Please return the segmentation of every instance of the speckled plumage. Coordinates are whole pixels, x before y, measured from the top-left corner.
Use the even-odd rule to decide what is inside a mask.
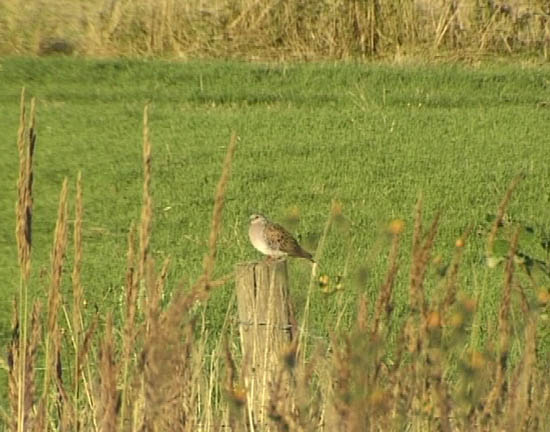
[[[271,258],[280,258],[288,256],[299,257],[307,259],[314,262],[311,254],[303,249],[292,235],[284,228],[280,225],[270,221],[262,215],[255,214],[250,217],[249,237],[252,244],[257,250]]]

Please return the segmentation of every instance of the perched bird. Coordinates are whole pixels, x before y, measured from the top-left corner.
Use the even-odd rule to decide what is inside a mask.
[[[280,258],[288,256],[299,257],[307,259],[314,263],[312,255],[301,247],[292,235],[284,228],[280,225],[272,222],[263,216],[258,214],[254,214],[250,216],[249,238],[252,244],[257,250],[271,258]]]

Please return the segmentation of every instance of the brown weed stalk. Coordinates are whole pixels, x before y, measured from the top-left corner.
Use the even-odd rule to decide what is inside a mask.
[[[117,379],[117,369],[116,365],[112,315],[109,313],[106,320],[104,337],[101,345],[99,370],[100,378],[100,396],[97,411],[98,424],[101,432],[116,432],[117,400],[117,389],[116,385]]]
[[[73,406],[72,420],[74,421],[73,430],[78,432],[80,423],[79,418],[80,376],[79,370],[80,368],[79,359],[81,355],[80,349],[82,334],[82,323],[83,319],[82,315],[83,293],[83,289],[81,281],[82,255],[82,229],[83,213],[82,190],[82,177],[80,171],[77,176],[75,207],[74,234],[74,259],[72,275],[73,300],[72,315],[72,331],[74,344],[75,356],[73,376],[73,398],[72,402]]]
[[[454,304],[456,297],[459,271],[466,243],[468,239],[472,227],[468,227],[455,244],[454,254],[448,271],[446,275],[444,290],[444,296],[439,309],[448,310]]]
[[[196,301],[206,299],[210,290],[217,249],[217,240],[221,226],[225,192],[229,180],[231,164],[236,147],[237,137],[233,133],[225,158],[220,179],[216,188],[213,213],[207,253],[203,262],[203,272],[189,293],[184,293],[180,288],[169,306],[155,320],[156,314],[151,316],[151,338],[145,341],[142,363],[144,378],[145,400],[147,415],[144,419],[144,425],[161,424],[165,427],[180,427],[194,429],[195,425],[196,400],[190,397],[195,393],[192,387],[185,385],[193,375],[190,367],[194,365],[198,366],[192,342],[194,321],[190,312]],[[169,365],[179,365],[171,376],[165,375]],[[165,402],[179,400],[184,402],[180,407]],[[162,394],[158,392],[159,387],[163,389]],[[154,278],[147,283],[154,284]],[[165,278],[161,275],[159,282]]]
[[[247,403],[247,394],[245,388],[238,382],[237,371],[237,367],[234,359],[232,355],[227,336],[225,336],[223,342],[225,365],[225,384],[224,389],[226,398],[229,402],[229,427],[233,430],[237,430],[245,428],[246,420],[246,410],[244,409]]]
[[[129,229],[125,285],[125,296],[126,294],[124,324],[122,342],[122,355],[121,359],[122,365],[121,371],[122,377],[120,425],[121,430],[126,419],[126,412],[129,389],[128,382],[130,370],[130,366],[135,345],[136,329],[136,321],[139,280],[136,273],[135,240],[136,230],[133,223]]]
[[[39,302],[35,302],[32,311],[30,325],[30,336],[28,341],[24,344],[26,351],[25,356],[22,356],[20,350],[20,340],[17,305],[14,302],[14,311],[12,327],[12,337],[8,351],[8,390],[10,406],[12,413],[18,413],[19,391],[22,389],[24,405],[21,415],[12,415],[7,422],[8,430],[15,432],[22,423],[29,431],[36,427],[36,417],[33,411],[36,400],[36,364],[38,348],[41,338],[41,315],[40,317],[41,305]],[[21,382],[19,370],[21,361],[26,361],[22,368],[25,380]]]
[[[510,314],[512,287],[515,266],[514,259],[516,253],[520,230],[518,227],[513,236],[510,245],[505,269],[504,284],[498,319],[498,356],[493,387],[487,398],[487,402],[483,411],[485,417],[491,417],[496,411],[500,412],[502,402],[506,396],[507,390],[505,376],[508,365],[508,361],[510,341]]]
[[[143,120],[143,171],[144,169],[141,221],[139,231],[140,246],[139,265],[139,279],[145,278],[145,266],[149,252],[149,248],[152,226],[153,208],[151,192],[152,164],[151,147],[149,128],[149,104],[144,107]]]
[[[60,350],[60,330],[58,320],[58,316],[59,308],[62,302],[61,295],[61,284],[65,254],[67,243],[67,220],[68,206],[67,202],[68,186],[67,179],[64,179],[60,195],[53,245],[51,256],[51,272],[49,289],[48,294],[48,308],[46,325],[45,346],[45,359],[44,363],[45,367],[42,398],[40,407],[41,415],[47,425],[48,421],[51,394],[50,391],[50,386],[52,379],[56,379],[58,373],[57,368]]]
[[[24,412],[26,404],[24,399],[25,395],[25,371],[27,347],[27,320],[28,286],[31,268],[32,224],[32,215],[33,157],[36,140],[35,119],[35,100],[31,98],[31,109],[29,123],[26,125],[25,90],[23,87],[21,94],[19,126],[17,140],[19,159],[19,174],[17,186],[18,196],[16,207],[16,236],[20,273],[19,293],[18,297],[19,305],[18,333],[19,337],[18,349],[21,358],[18,364],[18,380],[19,386],[17,396],[17,410],[14,414],[17,418],[17,431],[22,432],[25,428],[25,419]]]
[[[491,228],[489,235],[487,239],[487,250],[486,248],[487,257],[491,257],[493,253],[493,249],[498,230],[501,225],[508,206],[513,193],[519,182],[522,178],[522,176],[518,174],[512,181],[508,187],[505,194],[498,207],[496,216]]]
[[[32,230],[32,208],[33,200],[32,196],[33,176],[33,158],[36,140],[35,119],[35,100],[31,98],[31,108],[29,124],[26,124],[25,89],[23,88],[21,93],[20,118],[17,142],[19,157],[18,198],[16,209],[16,236],[18,247],[19,262],[22,280],[28,282],[30,273],[31,251],[32,240],[31,236]]]
[[[203,261],[203,273],[198,282],[205,291],[209,291],[217,253],[217,240],[221,229],[222,219],[222,213],[224,205],[225,195],[230,176],[232,162],[235,153],[237,141],[237,134],[233,131],[223,164],[221,176],[216,188],[212,215],[210,232],[208,242],[208,252]]]
[[[381,320],[384,314],[385,321],[389,321],[392,308],[391,301],[392,293],[395,280],[399,267],[398,259],[400,240],[400,232],[395,232],[392,236],[392,242],[390,254],[388,260],[388,269],[385,280],[381,288],[379,297],[378,297],[375,309],[372,331],[373,336],[377,337]]]
[[[503,426],[506,430],[515,430],[519,431],[526,430],[528,420],[532,415],[533,402],[532,397],[533,378],[535,374],[537,357],[536,352],[536,320],[530,315],[524,332],[525,347],[522,359],[516,367],[513,380],[510,386],[510,391],[506,402],[505,415],[502,422]]]

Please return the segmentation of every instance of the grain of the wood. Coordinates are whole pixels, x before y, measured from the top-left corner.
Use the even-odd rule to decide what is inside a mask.
[[[244,378],[247,389],[248,408],[255,426],[263,429],[267,424],[268,405],[273,388],[279,388],[279,393],[289,392],[288,384],[277,382],[282,379],[281,371],[284,367],[282,358],[292,340],[294,329],[292,325],[291,309],[289,299],[287,261],[265,261],[263,262],[241,263],[236,266],[236,284],[240,329],[241,346],[243,352]]]

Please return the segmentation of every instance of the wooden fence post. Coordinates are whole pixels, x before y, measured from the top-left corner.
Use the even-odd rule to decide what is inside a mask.
[[[236,265],[236,289],[240,327],[240,337],[243,354],[244,380],[247,388],[248,422],[263,431],[268,422],[268,405],[274,384],[283,394],[289,390],[288,382],[282,382],[283,356],[289,345],[296,330],[293,326],[294,321],[289,301],[289,283],[286,261],[263,261],[265,262],[242,263]]]

